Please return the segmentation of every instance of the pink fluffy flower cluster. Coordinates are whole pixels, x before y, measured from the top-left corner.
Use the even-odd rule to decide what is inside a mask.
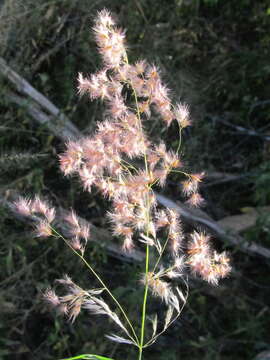
[[[85,190],[91,192],[93,186],[109,199],[112,205],[108,217],[112,225],[113,235],[121,237],[123,250],[130,251],[137,245],[146,248],[146,268],[141,280],[145,287],[145,293],[142,317],[142,333],[140,343],[134,330],[128,321],[132,334],[124,327],[114,312],[98,296],[101,290],[84,291],[73,283],[69,277],[61,281],[70,293],[66,296],[58,298],[50,288],[45,295],[51,304],[67,313],[73,322],[81,308],[85,307],[96,313],[105,313],[119,325],[141,352],[143,347],[153,343],[157,337],[157,320],[154,321],[152,338],[144,345],[144,328],[147,294],[148,287],[154,296],[161,298],[168,308],[162,333],[179,315],[186,298],[180,289],[172,285],[171,279],[182,278],[188,269],[194,274],[213,284],[217,284],[220,279],[226,277],[231,269],[229,259],[225,251],[219,254],[211,248],[209,238],[205,233],[196,231],[188,236],[184,235],[178,213],[172,209],[159,209],[153,189],[157,186],[164,186],[168,175],[172,172],[178,173],[186,179],[181,183],[183,195],[190,205],[198,206],[203,202],[198,189],[204,173],[190,174],[182,170],[183,164],[179,156],[180,144],[177,151],[168,150],[163,140],[153,143],[145,131],[152,115],[161,119],[166,129],[175,120],[180,132],[191,123],[188,107],[184,103],[172,104],[168,90],[162,82],[158,68],[142,60],[133,65],[128,62],[124,31],[117,27],[110,13],[106,9],[97,14],[93,29],[99,52],[103,61],[103,68],[89,77],[78,75],[78,90],[80,95],[86,94],[91,99],[100,99],[105,102],[106,109],[104,121],[98,123],[94,134],[75,141],[69,141],[64,152],[59,156],[61,169],[64,175],[77,175],[82,183]],[[84,255],[87,240],[89,236],[89,227],[81,222],[72,210],[65,218],[70,240],[66,240],[52,227],[56,211],[46,203],[37,198],[33,200],[21,199],[15,204],[18,212],[25,216],[34,217],[36,221],[36,230],[39,236],[47,237],[52,235],[63,239],[83,261],[102,285],[102,291],[107,291],[128,322],[125,312],[101,279],[86,261]],[[169,255],[167,261],[163,262],[163,256],[167,251]]]
[[[41,199],[37,195],[33,200],[31,199],[21,197],[14,203],[15,209],[19,214],[30,219],[30,220],[34,222],[35,236],[44,238],[52,236],[60,237],[54,227],[54,221],[56,217],[56,210],[46,201]],[[73,210],[64,216],[63,220],[65,224],[66,232],[69,239],[68,243],[74,250],[78,251],[82,254],[84,253],[87,242],[90,235],[90,228],[88,224],[80,220]]]
[[[182,163],[177,152],[166,149],[166,145],[161,140],[157,145],[151,142],[144,129],[145,122],[149,122],[152,113],[161,118],[167,128],[175,119],[181,130],[190,124],[190,116],[187,105],[180,103],[173,105],[169,97],[169,91],[162,82],[159,71],[156,66],[147,64],[143,59],[132,65],[128,61],[125,43],[125,32],[117,27],[110,13],[106,9],[98,13],[93,30],[104,67],[96,73],[88,77],[78,74],[78,90],[81,95],[86,94],[92,99],[100,98],[106,105],[105,120],[97,124],[97,129],[94,135],[67,143],[66,151],[60,155],[60,165],[64,175],[77,174],[82,182],[84,189],[90,191],[93,186],[99,189],[103,195],[111,200],[113,206],[108,216],[113,225],[113,234],[122,238],[124,250],[131,250],[134,246],[134,240],[139,235],[140,241],[152,246],[160,253],[164,247],[159,239],[160,232],[166,235],[173,256],[178,259],[184,238],[181,228],[178,214],[173,210],[157,210],[156,199],[152,189],[154,185],[164,186],[168,175],[173,170],[181,172]],[[188,246],[188,257],[186,262],[196,274],[213,283],[217,283],[218,279],[225,276],[230,270],[229,262],[226,254],[219,256],[211,251],[208,238],[202,234],[193,233]],[[189,174],[182,172],[187,178],[182,184],[183,194],[188,197],[188,204],[199,206],[203,200],[197,190],[204,174]],[[143,239],[139,234],[147,234],[147,240]],[[135,166],[141,160],[142,166]]]

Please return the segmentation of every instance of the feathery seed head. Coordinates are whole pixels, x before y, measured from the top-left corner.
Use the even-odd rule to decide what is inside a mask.
[[[80,241],[78,240],[83,239],[86,243],[88,239],[90,234],[90,228],[88,224],[81,221],[73,210],[67,214],[64,218],[68,226],[68,230],[69,234],[73,239],[71,243],[72,246],[76,246],[79,250],[84,249],[85,245],[80,245],[79,247]]]
[[[122,245],[122,249],[127,252],[131,252],[133,250],[134,246],[135,246],[131,236],[128,236],[124,238],[124,241]]]
[[[188,196],[196,192],[197,192],[198,186],[198,181],[194,180],[190,178],[189,180],[186,180],[182,182],[182,191],[185,196]]]
[[[125,38],[125,32],[119,28],[116,27],[111,15],[106,9],[98,14],[93,29],[95,35],[95,39],[97,44],[99,48],[100,53],[106,66],[109,68],[119,69],[120,65],[122,64],[124,59],[126,55]]]
[[[230,272],[231,271],[230,260],[230,259],[225,251],[219,254],[215,251],[214,250],[213,261],[213,266],[218,275],[222,278],[226,277]]]
[[[64,219],[71,227],[79,227],[79,221],[78,217],[74,211],[73,209],[72,211],[67,214]]]
[[[84,95],[86,93],[90,91],[91,87],[91,82],[88,78],[84,78],[81,72],[80,74],[79,72],[77,80],[78,82],[78,91],[79,95]]]
[[[49,288],[44,292],[43,296],[44,300],[51,306],[54,307],[58,307],[61,303],[59,298],[56,294],[54,290],[50,288]]]
[[[191,239],[188,244],[187,248],[188,252],[188,254],[192,256],[196,254],[201,254],[205,255],[209,253],[210,249],[209,240],[210,240],[210,236],[206,235],[205,233],[194,231],[191,235]]]
[[[165,210],[161,210],[156,212],[156,228],[159,229],[161,228],[169,225],[169,220],[167,212]]]
[[[28,217],[32,216],[32,203],[30,199],[21,197],[19,199],[14,202],[14,205],[16,210],[19,214],[23,216]]]
[[[197,192],[195,192],[195,194],[194,192],[186,202],[189,205],[195,207],[199,207],[204,204],[204,200],[201,195]]]
[[[184,256],[177,256],[176,258],[175,256],[174,263],[174,268],[175,268],[180,271],[186,266],[186,257]]]
[[[49,206],[49,205],[46,201],[42,200],[37,196],[36,196],[31,205],[32,209],[32,213],[37,213],[43,215],[47,220],[50,223],[54,220],[55,216],[55,209]]]
[[[179,104],[176,105],[173,111],[174,115],[174,116],[178,122],[181,128],[184,128],[191,125],[189,109],[187,105],[179,103]]]
[[[160,279],[157,275],[152,272],[148,272],[147,274],[143,274],[142,280],[141,281],[144,285],[147,283],[152,292],[154,296],[160,297],[167,305],[171,296],[171,286],[167,282]]]
[[[112,16],[110,12],[105,8],[103,9],[97,13],[97,18],[96,16],[95,22],[97,25],[101,25],[105,27],[110,27],[115,25],[115,21],[114,21]]]
[[[145,60],[140,60],[136,62],[135,65],[136,72],[138,75],[142,75],[146,70],[147,64]]]
[[[94,174],[93,176],[93,171],[89,170],[86,166],[83,166],[79,171],[79,175],[83,185],[83,188],[88,191],[91,192],[92,185],[94,184],[96,180],[96,176]]]
[[[37,237],[50,237],[52,234],[52,230],[49,224],[46,220],[41,220],[43,221],[40,221],[36,224],[35,229],[36,230],[35,232]]]
[[[83,151],[81,146],[79,142],[75,142],[71,141],[66,144],[67,149],[64,154],[59,155],[60,167],[61,170],[63,171],[64,175],[68,175],[77,171],[82,161],[82,157]]]
[[[170,152],[166,152],[164,156],[164,162],[165,166],[169,168],[170,169],[177,168],[181,166],[181,163],[177,154],[172,151],[168,151]]]
[[[70,242],[71,247],[75,250],[78,251],[79,251],[83,254],[84,254],[85,248],[85,244],[82,243],[78,237],[73,238]]]

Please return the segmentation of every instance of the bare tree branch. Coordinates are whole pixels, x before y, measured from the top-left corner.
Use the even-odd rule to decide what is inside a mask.
[[[223,184],[229,182],[233,182],[241,180],[245,178],[251,177],[255,173],[251,173],[237,174],[236,175],[227,173],[219,172],[209,172],[211,173],[206,173],[205,178],[206,182],[203,182],[200,186],[204,188],[216,185]]]
[[[226,120],[220,117],[216,116],[211,116],[211,119],[218,122],[222,123],[227,126],[236,130],[236,134],[237,133],[249,136],[258,137],[266,141],[270,141],[270,136],[268,135],[262,134],[252,129],[248,129],[238,125],[233,124]]]
[[[23,78],[14,71],[8,66],[3,58],[0,58],[0,72],[9,82],[13,84],[18,92],[22,94],[27,96],[40,106],[42,112],[47,112],[51,117],[50,122],[56,122],[61,125],[66,133],[70,133],[74,138],[80,135],[79,131],[61,111],[50,101],[33,87]]]
[[[57,137],[65,141],[80,136],[80,132],[69,120],[64,122],[60,121],[55,121],[55,116],[46,114],[36,103],[32,101],[19,96],[9,90],[6,94],[7,99],[11,102],[25,108],[25,109],[32,118],[41,125],[45,125],[50,131],[52,133]]]

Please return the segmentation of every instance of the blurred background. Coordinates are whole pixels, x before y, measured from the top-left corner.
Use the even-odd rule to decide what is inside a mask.
[[[190,284],[190,297],[181,317],[155,345],[145,351],[145,360],[225,359],[269,359],[270,347],[269,301],[270,297],[269,267],[270,263],[270,54],[270,6],[268,0],[126,0],[0,0],[0,222],[1,229],[0,242],[1,262],[0,285],[0,359],[25,360],[31,359],[50,360],[85,353],[103,354],[117,359],[130,360],[135,358],[135,350],[105,340],[103,334],[110,333],[112,325],[105,319],[81,314],[73,325],[45,310],[40,293],[66,272],[83,287],[92,287],[95,281],[84,272],[80,263],[61,242],[50,240],[35,240],[31,234],[31,227],[15,218],[9,207],[15,192],[24,195],[40,194],[51,200],[56,206],[67,210],[71,207],[96,226],[96,238],[101,240],[89,245],[87,256],[94,266],[113,287],[115,295],[120,297],[136,317],[136,307],[141,298],[138,282],[140,275],[140,260],[118,255],[106,245],[108,225],[104,216],[109,204],[97,192],[85,193],[76,179],[63,177],[59,170],[57,154],[63,151],[67,137],[91,133],[95,128],[95,121],[102,119],[103,103],[78,97],[76,87],[77,73],[91,74],[101,65],[90,30],[96,11],[106,7],[116,14],[120,25],[127,30],[130,62],[142,57],[159,66],[164,80],[171,90],[173,99],[188,102],[194,125],[184,133],[182,149],[186,166],[194,171],[205,171],[206,176],[200,190],[207,203],[198,213],[189,208],[184,220],[188,230],[192,227],[202,227],[205,218],[213,235],[216,248],[228,250],[232,255],[233,274],[216,288],[193,279]],[[160,201],[172,200],[182,209],[179,178],[171,176]],[[177,148],[177,139],[173,125],[168,131],[163,130],[158,119],[154,119],[150,134],[154,138],[161,134],[173,148]],[[159,304],[153,304],[150,311],[160,312]],[[190,220],[194,214],[198,217],[195,224]]]

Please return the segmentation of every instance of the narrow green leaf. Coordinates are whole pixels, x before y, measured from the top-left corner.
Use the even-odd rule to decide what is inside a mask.
[[[80,355],[73,357],[62,359],[63,360],[75,360],[79,359],[92,360],[114,360],[112,359],[107,357],[99,356],[101,355],[87,354],[84,354]]]

